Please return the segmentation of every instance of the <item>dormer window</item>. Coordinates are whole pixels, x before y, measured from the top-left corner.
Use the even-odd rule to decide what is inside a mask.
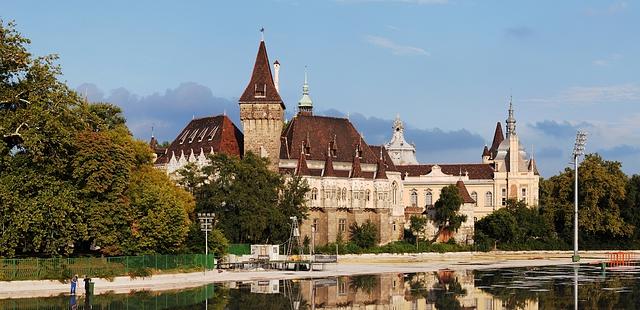
[[[330,153],[332,157],[337,157],[337,150],[333,148],[330,150]]]
[[[220,126],[215,126],[212,130],[209,135],[208,141],[214,140],[212,139],[214,138],[217,131],[219,127]]]
[[[205,128],[199,136],[198,142],[201,142],[204,138],[205,137],[208,130],[208,128]]]
[[[185,130],[185,131],[181,137],[180,138],[180,144],[183,144],[185,141],[188,135],[189,131],[190,130]]]
[[[195,138],[196,137],[199,130],[200,129],[197,129],[190,135],[188,143],[192,143]]]
[[[254,97],[257,98],[265,98],[266,96],[266,84],[263,84],[261,87],[257,84],[255,84],[255,93]]]

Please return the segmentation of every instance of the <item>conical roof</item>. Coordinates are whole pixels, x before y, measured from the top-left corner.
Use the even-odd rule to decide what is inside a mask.
[[[352,178],[362,178],[363,176],[361,168],[359,153],[359,147],[358,147],[354,156],[350,176]]]
[[[240,98],[239,103],[280,103],[284,109],[285,108],[284,104],[275,86],[267,53],[264,41],[261,41],[259,47],[251,78],[248,84]]]
[[[333,165],[333,161],[330,149],[328,149],[325,160],[324,168],[322,177],[334,177],[336,176]]]
[[[458,180],[456,184],[456,186],[458,189],[458,191],[463,200],[464,203],[475,203],[475,201],[470,195],[468,192],[464,183],[462,180]]]
[[[498,148],[504,139],[504,135],[502,129],[501,123],[497,122],[493,140],[490,150],[489,150],[494,158],[496,153],[498,149]]]
[[[300,156],[299,156],[296,168],[296,174],[297,176],[310,175],[309,169],[306,160],[306,156],[304,152],[304,147],[303,149],[302,147]]]
[[[488,156],[492,155],[491,154],[491,153],[488,148],[487,145],[485,145],[483,151],[482,155],[483,157]]]

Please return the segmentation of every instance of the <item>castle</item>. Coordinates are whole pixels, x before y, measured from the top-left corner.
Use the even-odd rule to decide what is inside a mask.
[[[405,140],[403,122],[397,117],[394,123],[390,142],[384,145],[369,145],[348,119],[315,115],[306,75],[297,115],[286,124],[284,118],[285,104],[279,94],[279,62],[274,63],[272,72],[264,40],[261,40],[251,77],[239,100],[242,131],[225,115],[193,119],[166,149],[158,149],[154,137],[151,142],[157,154],[156,167],[163,169],[170,175],[191,161],[201,167],[207,163],[206,154],[224,153],[239,156],[252,152],[270,160],[270,169],[285,175],[300,176],[306,179],[311,189],[306,198],[310,213],[300,226],[301,236],[310,236],[315,226],[315,244],[335,242],[337,237],[348,241],[350,224],[371,221],[378,227],[381,244],[402,239],[404,229],[411,216],[431,213],[443,187],[455,184],[464,202],[459,211],[468,217],[458,231],[435,237],[436,227],[430,226],[425,235],[443,240],[453,237],[457,242],[472,243],[474,221],[505,205],[507,199],[514,198],[533,206],[538,205],[538,186],[539,176],[534,159],[527,156],[517,136],[513,106],[510,102],[505,136],[498,121],[491,147],[484,146],[480,163],[458,164],[418,164],[415,147]]]

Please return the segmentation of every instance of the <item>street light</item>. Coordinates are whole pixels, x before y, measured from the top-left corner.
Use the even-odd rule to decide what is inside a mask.
[[[580,130],[577,133],[576,140],[574,145],[573,154],[574,171],[575,175],[574,182],[575,180],[574,187],[574,253],[572,257],[572,262],[577,262],[581,259],[578,254],[578,165],[579,157],[584,155],[585,146],[587,137],[587,132]]]
[[[198,213],[197,215],[200,223],[200,229],[205,232],[205,258],[208,262],[208,232],[212,231],[213,221],[215,214],[213,213]]]

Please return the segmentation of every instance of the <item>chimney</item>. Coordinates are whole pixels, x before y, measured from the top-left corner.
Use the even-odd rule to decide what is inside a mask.
[[[273,65],[274,65],[274,81],[275,87],[279,94],[279,75],[280,63],[276,60]]]

